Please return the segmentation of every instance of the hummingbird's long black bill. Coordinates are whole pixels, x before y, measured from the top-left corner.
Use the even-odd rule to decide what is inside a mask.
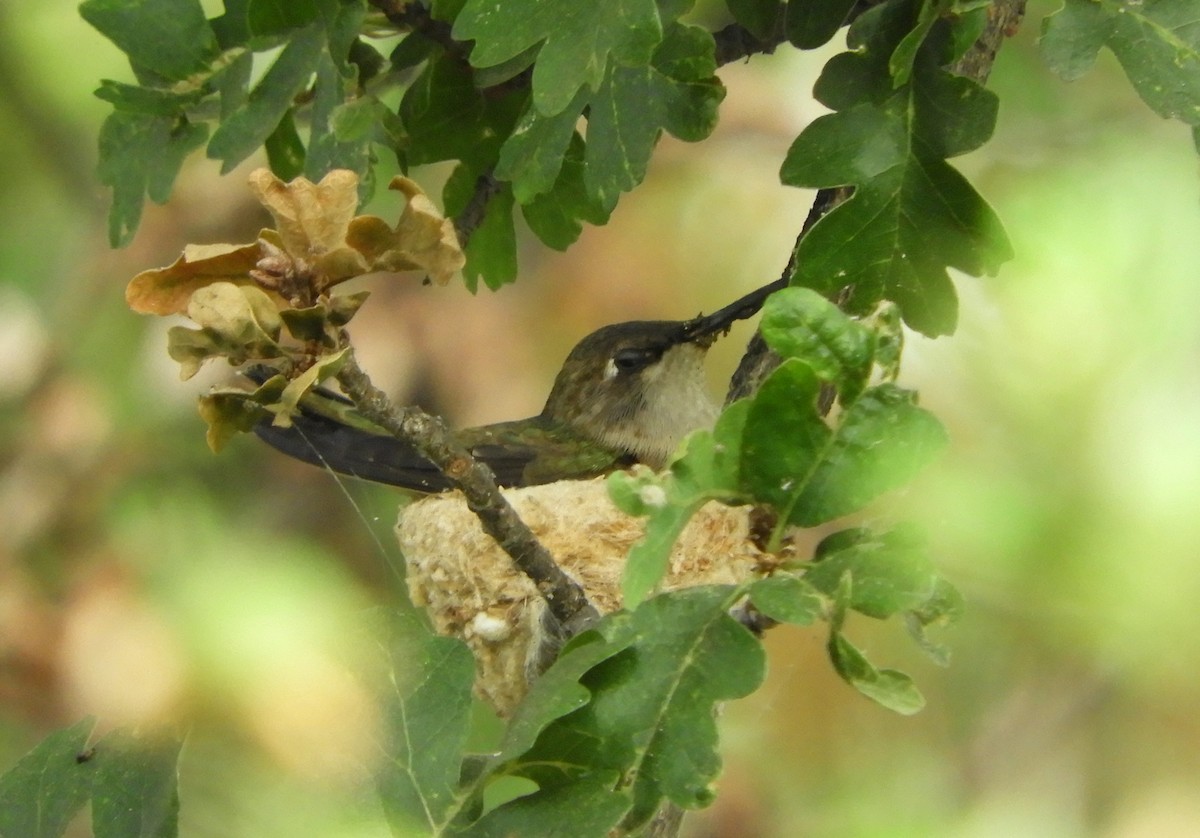
[[[736,320],[749,318],[758,312],[772,293],[786,287],[788,283],[786,279],[781,278],[761,287],[708,315],[702,315],[685,322],[683,326],[682,340],[707,344],[714,340],[720,333],[728,330]]]

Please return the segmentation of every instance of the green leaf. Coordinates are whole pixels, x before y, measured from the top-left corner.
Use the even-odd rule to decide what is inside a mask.
[[[549,117],[541,115],[530,102],[500,150],[495,172],[497,178],[511,181],[514,195],[519,203],[527,204],[552,188],[560,174],[568,147],[576,136],[576,125],[580,112],[588,100],[581,92],[561,113]]]
[[[610,678],[592,688],[595,718],[630,732],[633,740],[609,745],[618,751],[634,746],[634,794],[646,816],[654,809],[660,793],[684,808],[697,808],[710,804],[714,795],[711,785],[720,769],[715,713],[717,703],[749,695],[761,682],[765,674],[765,656],[760,643],[728,614],[729,590],[716,586],[679,592],[646,602],[633,616],[637,655],[610,659],[611,673],[631,678]]]
[[[552,0],[513,0],[499,5],[492,0],[469,0],[454,22],[453,35],[457,41],[475,40],[470,59],[473,66],[483,68],[499,65],[540,44],[532,79],[534,105],[541,114],[549,116],[562,112],[582,88],[598,91],[610,63],[634,66],[645,65],[663,35],[655,0],[611,0],[605,3],[575,3],[568,7]]]
[[[275,130],[293,104],[293,100],[308,84],[317,68],[317,64],[326,45],[326,31],[321,23],[313,23],[291,35],[282,51],[240,107],[224,120],[209,142],[207,153],[210,158],[222,160],[222,174],[227,173],[260,147]]]
[[[92,827],[95,838],[168,838],[176,835],[179,807],[177,767],[182,740],[164,737],[139,736],[118,728],[97,743],[94,750],[95,774],[92,787]]]
[[[801,241],[795,282],[829,294],[849,285],[853,290],[848,304],[854,312],[865,313],[883,298],[899,303],[906,324],[929,336],[952,333],[957,319],[957,300],[946,269],[947,265],[972,274],[995,273],[1012,252],[997,217],[961,175],[936,156],[929,156],[911,142],[903,123],[909,105],[897,98],[883,112],[870,105],[817,119],[794,143],[784,164],[784,182],[813,187],[839,185],[832,180],[859,184],[853,196],[817,223]],[[838,176],[831,176],[839,161],[850,163]],[[829,177],[814,176],[818,169]],[[827,155],[822,162],[813,155]]]
[[[660,19],[666,24],[678,20],[692,10],[696,3],[696,0],[656,0],[659,12]]]
[[[410,32],[398,43],[389,55],[388,60],[393,70],[404,70],[409,69],[431,58],[437,51],[437,46],[434,41],[416,32]]]
[[[253,70],[253,53],[246,49],[232,59],[221,73],[214,77],[220,102],[220,119],[223,120],[236,111],[244,104],[249,94],[249,84]]]
[[[432,0],[429,4],[431,15],[434,19],[445,22],[452,23],[461,11],[467,0]]]
[[[743,435],[741,457],[741,482],[757,499],[774,504],[785,518],[790,519],[798,497],[803,494],[832,438],[832,432],[818,413],[816,404],[821,382],[808,364],[796,359],[783,362],[766,380],[749,404]]]
[[[738,460],[741,438],[749,409],[749,401],[738,401],[726,408],[711,431],[697,430],[684,440],[682,455],[673,461],[667,475],[659,475],[645,469],[612,473],[608,479],[610,494],[617,506],[632,515],[648,515],[646,534],[630,551],[622,578],[622,594],[626,608],[633,609],[658,585],[666,572],[671,549],[688,522],[698,509],[710,500],[734,500],[739,497]]]
[[[534,746],[540,734],[553,722],[580,708],[590,700],[590,693],[579,681],[584,674],[599,664],[628,648],[634,638],[630,636],[610,640],[596,632],[589,631],[572,638],[548,670],[533,682],[527,694],[515,711],[507,727],[498,752],[492,761],[492,765],[502,765],[519,758]]]
[[[224,14],[209,20],[212,28],[222,49],[228,49],[236,45],[246,44],[250,38],[250,33],[248,25],[248,8],[251,0],[224,0]]]
[[[505,838],[527,835],[568,837],[603,836],[611,834],[631,806],[629,793],[617,790],[620,777],[616,771],[599,771],[568,786],[544,790],[515,799],[494,809],[461,833],[464,838]]]
[[[588,194],[584,179],[584,143],[577,133],[572,139],[555,183],[549,191],[534,198],[522,207],[522,214],[530,228],[546,245],[559,250],[566,250],[578,237],[582,231],[582,220],[594,225],[602,225],[608,221],[610,213]]]
[[[158,117],[117,112],[108,117],[101,129],[99,174],[102,181],[114,188],[113,216],[118,212],[118,195],[127,195],[131,204],[136,193],[137,210],[127,207],[133,217],[128,234],[135,230],[140,210],[143,190],[154,203],[166,203],[184,158],[192,151],[202,145],[209,133],[206,125],[192,123],[183,118]]]
[[[743,26],[756,37],[762,39],[767,39],[774,33],[777,22],[783,10],[783,3],[779,0],[726,0],[726,5],[735,21]]]
[[[96,720],[87,717],[76,724],[49,735],[0,778],[0,835],[4,838],[57,838],[62,835],[69,822],[88,799],[95,767],[90,760],[83,758],[87,741]]]
[[[870,388],[843,411],[835,428],[830,428],[817,413],[816,402],[820,384],[811,367],[797,359],[785,361],[766,381],[750,405],[741,452],[742,482],[756,497],[777,506],[784,520],[800,526],[814,526],[860,509],[881,494],[906,482],[929,461],[946,442],[945,432],[934,416],[913,404],[911,393],[887,383]]]
[[[815,188],[855,185],[854,195],[819,221],[800,242],[793,282],[831,296],[846,287],[852,289],[846,306],[853,313],[868,313],[882,298],[896,301],[908,326],[931,336],[952,332],[957,318],[957,300],[946,267],[974,274],[994,274],[1011,255],[1011,247],[993,210],[944,159],[975,149],[992,134],[997,108],[996,96],[968,79],[941,71],[935,62],[948,43],[949,27],[937,25],[916,52],[909,82],[895,89],[889,63],[899,43],[912,29],[910,4],[888,3],[862,15],[851,29],[850,40],[858,51],[837,56],[827,64],[815,91],[819,98],[839,112],[818,118],[794,141],[780,172],[784,183]]]
[[[937,455],[947,442],[946,432],[934,415],[915,405],[912,393],[890,384],[882,384],[869,389],[842,413],[835,432],[811,476],[806,491],[798,495],[791,520],[803,526],[812,526],[860,509],[883,493],[907,483]]]
[[[786,31],[790,42],[801,49],[812,49],[827,43],[843,24],[854,4],[854,0],[790,0],[787,9]]]
[[[1083,76],[1094,64],[1099,51],[1114,33],[1115,23],[1109,9],[1101,2],[1066,2],[1061,9],[1044,19],[1042,23],[1042,33],[1039,43],[1042,56],[1052,71],[1066,81],[1073,81]]]
[[[350,99],[336,106],[330,116],[330,126],[337,141],[352,142],[377,136],[377,126],[391,115],[390,109],[376,97],[368,95]]]
[[[348,59],[365,18],[366,10],[359,2],[339,6],[335,4],[326,12],[327,44],[317,63],[311,119],[311,127],[305,174],[314,183],[333,169],[348,169],[359,174],[359,201],[364,204],[373,194],[375,184],[371,144],[374,135],[370,129],[347,125],[356,110],[363,112],[357,122],[369,121],[379,109],[371,107],[375,97],[360,96],[359,66]],[[343,130],[339,131],[335,122],[340,117],[344,121]]]
[[[513,127],[527,100],[528,94],[518,90],[486,96],[475,87],[471,72],[452,56],[441,55],[430,61],[406,91],[401,101],[398,113],[409,141],[404,151],[405,161],[409,166],[456,159],[471,163],[476,172],[487,170],[495,164],[501,146],[513,131]]]
[[[1178,0],[1151,0],[1134,2],[1115,0],[1067,0],[1062,9],[1045,19],[1040,44],[1042,55],[1052,70],[1065,80],[1074,80],[1090,69],[1100,48],[1105,45],[1114,53],[1141,98],[1160,116],[1179,120],[1193,126],[1200,125],[1200,28],[1196,24],[1196,11],[1192,4]]]
[[[387,710],[388,731],[382,747],[387,761],[377,774],[377,784],[385,811],[395,834],[412,835],[419,826],[421,833],[442,834],[456,810],[461,762],[469,726],[474,660],[462,641],[433,635],[414,615],[397,616],[388,652],[394,688]]]
[[[631,549],[622,577],[622,588],[623,600],[627,608],[636,608],[657,586],[666,573],[671,549],[689,520],[707,499],[704,494],[690,496],[686,501],[665,496],[661,507],[655,511],[644,537]],[[651,490],[662,489],[653,482],[643,487],[642,498],[644,503]]]
[[[289,181],[299,176],[303,170],[306,152],[304,144],[296,130],[293,110],[289,109],[283,116],[276,127],[264,142],[270,168],[282,180]]]
[[[200,101],[204,93],[200,88],[183,93],[159,88],[131,85],[105,79],[95,93],[96,98],[113,103],[115,110],[170,117],[178,117],[188,108]]]
[[[840,551],[865,543],[871,542],[875,537],[874,531],[866,527],[852,527],[835,531],[824,537],[818,542],[813,551],[813,561],[820,561],[828,556]]]
[[[326,0],[248,0],[247,22],[250,33],[254,36],[262,37],[282,34],[294,29],[300,28],[320,19],[324,6],[327,10],[332,4]]]
[[[831,635],[840,633],[844,626],[850,607],[853,591],[853,580],[851,574],[844,574],[839,580],[837,587],[833,594],[828,619]]]
[[[814,588],[830,596],[834,596],[843,577],[848,573],[853,581],[848,607],[877,619],[884,619],[900,612],[917,609],[927,603],[934,593],[938,577],[923,542],[902,531],[894,531],[881,536],[860,540],[843,548],[830,551],[818,548],[821,558],[809,565],[803,579]]]
[[[766,616],[778,621],[803,626],[810,625],[823,614],[824,604],[814,587],[805,580],[786,574],[779,573],[755,582],[749,588],[748,594],[755,607]]]
[[[339,136],[333,125],[334,116],[347,102],[364,101],[356,98],[358,88],[357,68],[352,65],[343,65],[328,50],[319,58],[311,120],[311,130],[304,174],[310,181],[317,182],[333,169],[348,169],[359,175],[358,192],[360,203],[365,203],[373,193],[375,184],[371,150],[372,135],[368,132],[356,132],[347,137]],[[363,10],[347,6],[360,16]]]
[[[921,0],[916,24],[901,40],[889,58],[888,66],[895,87],[901,87],[909,82],[918,50],[925,40],[939,16],[943,0]]]
[[[586,105],[589,109],[585,179],[590,195],[605,215],[614,207],[621,192],[630,190],[642,181],[651,152],[664,129],[683,140],[694,141],[705,138],[715,126],[717,106],[725,93],[715,75],[714,45],[710,34],[696,27],[672,24],[652,57],[651,65],[631,67],[612,65],[597,93],[581,89],[566,107],[550,116],[542,114],[534,103],[529,106],[502,148],[496,172],[498,177],[512,181],[517,200],[525,205],[554,186],[580,113]]]
[[[125,0],[85,0],[79,7],[81,16],[127,54],[133,67],[150,71],[166,80],[181,81],[204,70],[219,52],[217,40],[198,0],[142,0],[136,3]]]
[[[508,61],[488,67],[476,69],[474,74],[476,87],[484,89],[501,85],[513,79],[533,66],[539,51],[538,47],[531,47]]]
[[[476,790],[491,779],[505,774],[509,765],[514,764],[535,745],[542,732],[551,724],[586,704],[592,695],[579,681],[588,671],[627,648],[633,637],[611,642],[596,632],[587,632],[571,640],[551,667],[531,685],[529,692],[516,710],[506,729],[499,751],[473,781]],[[505,803],[462,832],[466,836],[479,836],[523,834],[553,834],[550,824],[571,823],[575,834],[604,834],[618,822],[631,805],[628,795],[613,792],[619,778],[615,771],[602,771],[579,782]]]
[[[596,629],[613,643],[632,642],[632,647],[598,664],[582,680],[592,694],[592,701],[549,726],[536,745],[511,770],[535,780],[540,786],[539,796],[615,771],[632,795],[635,807],[622,825],[631,831],[650,817],[664,795],[684,808],[697,808],[712,802],[712,782],[719,772],[715,704],[751,693],[761,682],[766,664],[760,642],[725,612],[737,595],[733,587],[711,586],[677,591],[648,600],[632,614],[623,611],[605,618]]]
[[[131,241],[139,223],[145,195],[158,203],[164,203],[170,195],[171,188],[186,155],[203,144],[208,134],[208,127],[172,117],[122,111],[116,111],[106,119],[100,131],[98,176],[100,181],[114,189],[109,218],[109,242],[114,247],[122,247]]]
[[[932,626],[945,626],[959,620],[964,609],[963,597],[956,588],[943,578],[938,577],[933,593],[921,606],[905,615],[905,622],[907,630],[920,649],[934,662],[941,666],[948,666],[950,655],[948,648],[929,637],[927,629]]]
[[[956,4],[954,8],[955,15],[949,21],[951,29],[950,41],[946,55],[947,60],[956,61],[964,55],[972,48],[987,27],[991,4],[990,0],[978,0],[978,2]]]
[[[857,648],[839,632],[832,632],[827,648],[833,666],[840,676],[864,695],[900,715],[912,715],[921,710],[926,702],[909,676],[899,671],[887,669],[882,670],[876,669]]]
[[[592,196],[608,209],[614,207],[620,194],[638,185],[644,178],[649,157],[663,130],[682,140],[693,142],[706,138],[716,126],[718,107],[726,91],[715,74],[714,46],[711,34],[697,27],[672,24],[648,66],[613,65],[591,102],[588,125],[585,180]]]
[[[965,607],[962,595],[955,587],[944,579],[938,577],[933,591],[929,598],[912,612],[922,625],[946,626],[953,623],[960,619]]]
[[[822,379],[837,383],[845,401],[853,401],[862,390],[870,373],[875,347],[874,337],[870,330],[846,316],[838,307],[810,289],[793,287],[784,289],[770,296],[765,304],[760,328],[767,344],[784,358],[800,358]]]
[[[511,189],[503,188],[493,195],[488,202],[482,223],[475,229],[465,249],[466,263],[463,269],[463,276],[468,288],[474,292],[481,278],[488,288],[495,290],[515,280],[517,275],[516,238],[512,214],[514,205]]]

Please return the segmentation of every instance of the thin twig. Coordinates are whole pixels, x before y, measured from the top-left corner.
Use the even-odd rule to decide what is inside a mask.
[[[502,184],[495,177],[491,169],[477,177],[472,194],[465,207],[453,220],[460,246],[465,250],[473,234],[483,222],[489,202],[502,188]]]
[[[757,329],[747,345],[747,349],[732,377],[726,399],[727,404],[755,393],[762,382],[781,362],[781,358],[766,345],[760,333]],[[795,264],[802,239],[813,225],[851,195],[853,190],[849,187],[837,187],[819,190],[807,215],[787,263],[777,283],[786,286],[794,272]]]
[[[479,519],[484,529],[513,560],[516,565],[535,585],[566,636],[571,636],[599,618],[598,612],[588,601],[583,589],[563,571],[500,492],[493,473],[458,442],[442,420],[415,407],[394,405],[382,390],[376,387],[358,364],[352,350],[336,378],[364,416],[400,439],[413,444],[420,454],[432,462],[457,485],[465,497],[468,507]]]

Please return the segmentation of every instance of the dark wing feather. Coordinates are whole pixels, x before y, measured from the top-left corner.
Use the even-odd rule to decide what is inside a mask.
[[[440,492],[453,488],[453,483],[431,462],[423,457],[410,445],[388,435],[350,426],[336,419],[302,407],[300,412],[292,417],[292,427],[276,427],[266,420],[255,427],[256,435],[277,450],[293,458],[346,475],[423,492]],[[536,448],[511,441],[500,443],[485,439],[473,447],[471,438],[463,439],[475,457],[491,467],[500,486],[525,485],[525,468],[537,455]]]
[[[370,433],[315,414],[301,413],[293,416],[291,428],[276,427],[265,421],[255,427],[256,435],[275,449],[293,458],[349,476],[425,492],[440,492],[451,488],[452,484],[432,463],[422,457],[411,447],[394,438]]]

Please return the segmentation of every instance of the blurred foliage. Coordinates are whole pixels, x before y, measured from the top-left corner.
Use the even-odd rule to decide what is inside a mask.
[[[1200,376],[1197,177],[1187,129],[1152,118],[1105,52],[1093,73],[1070,85],[1048,83],[1030,25],[1002,51],[991,85],[1004,103],[993,140],[959,162],[1003,216],[1017,257],[996,279],[959,281],[960,329],[952,342],[910,341],[904,378],[951,432],[947,456],[905,496],[909,512],[925,522],[937,564],[964,589],[969,614],[954,634],[955,667],[940,671],[866,618],[849,618],[858,643],[916,673],[929,702],[924,714],[900,719],[857,697],[827,670],[822,636],[783,629],[770,635],[767,686],[729,707],[722,721],[727,749],[718,802],[691,823],[701,835],[1185,835],[1200,821],[1200,732],[1196,729],[1200,531]],[[104,113],[90,94],[94,78],[119,76],[119,64],[77,17],[73,3],[12,3],[0,12],[0,112],[14,129],[0,136],[0,217],[0,509],[0,766],[7,768],[47,732],[95,711],[107,725],[184,706],[198,719],[183,755],[184,835],[386,835],[380,814],[355,811],[347,798],[373,718],[357,687],[334,676],[366,654],[353,626],[371,602],[394,603],[393,500],[386,490],[345,484],[242,442],[218,460],[205,449],[193,398],[212,381],[182,387],[162,357],[163,331],[124,309],[123,282],[146,265],[169,263],[182,240],[231,240],[262,225],[239,182],[216,186],[216,166],[199,161],[184,169],[172,207],[148,209],[129,252],[108,252],[92,142]],[[803,210],[804,194],[781,194],[774,165],[814,105],[754,107],[754,89],[811,77],[824,58],[781,55],[720,71],[725,84],[747,92],[745,110],[727,111],[707,147],[664,146],[643,187],[625,198],[608,228],[588,230],[568,255],[530,253],[522,282],[503,297],[466,301],[461,292],[389,291],[398,313],[359,327],[395,387],[469,423],[532,412],[565,346],[591,327],[642,313],[682,317],[774,275],[792,234],[774,219]],[[490,365],[501,340],[522,368],[505,377]],[[452,342],[427,327],[450,310],[462,319]],[[699,296],[680,313],[676,289],[685,281]],[[63,62],[63,45],[91,44]],[[419,358],[416,376],[396,355]],[[479,740],[495,734],[481,713]]]

